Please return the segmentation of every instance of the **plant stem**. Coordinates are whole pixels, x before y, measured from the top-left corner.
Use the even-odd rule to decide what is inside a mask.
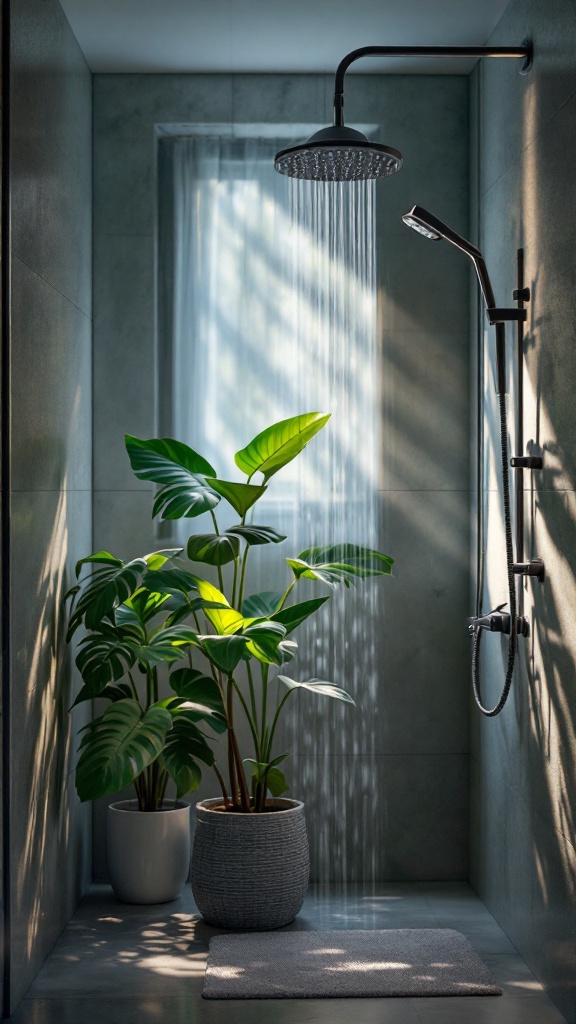
[[[216,774],[222,791],[224,802],[226,809],[230,804],[230,799],[227,791],[225,779],[216,762],[215,761],[213,767]]]
[[[154,811],[158,808],[159,788],[159,766],[157,761],[154,761],[151,766],[152,770],[153,790],[152,799]]]
[[[197,614],[195,610],[191,608],[192,613],[197,631],[200,635],[202,632],[199,620]],[[188,603],[191,605],[191,602]]]
[[[234,730],[231,730],[230,734],[236,760],[236,764],[238,775],[242,811],[248,814],[251,810],[250,801],[250,796],[240,752]]]
[[[253,720],[243,695],[236,681],[234,679],[233,682],[234,688],[245,712],[250,728],[254,742],[255,748],[255,756],[257,761],[260,761],[259,752],[260,754],[259,742],[257,732],[257,723]]]
[[[231,679],[229,677],[226,695],[226,711],[228,726],[228,754],[229,776],[233,806],[239,807],[238,780],[236,766],[236,760],[234,747],[232,739],[234,723],[233,694],[233,687]]]
[[[295,578],[288,587],[283,596],[277,610],[281,610],[284,606],[286,601],[294,587],[295,587],[299,579]]]
[[[159,775],[159,806],[161,806],[164,800],[167,786],[169,780],[169,776],[167,772],[163,769],[161,769]],[[175,806],[177,801],[177,794],[175,797]]]
[[[239,558],[238,556],[234,558],[234,565],[233,578],[232,589],[231,604],[234,609],[236,606],[236,594],[238,571]],[[241,611],[241,607],[237,610]]]
[[[145,796],[143,786],[143,779],[141,775],[134,780],[134,785],[136,792],[138,800],[138,807],[139,811],[145,811]]]
[[[246,662],[246,666],[249,689],[253,720],[257,730],[257,711],[254,684],[250,662]]]
[[[235,808],[240,806],[240,802],[238,790],[238,784],[236,770],[235,754],[232,739],[232,732],[229,728],[228,735],[228,755],[229,775],[232,797],[232,803]]]
[[[219,582],[219,586],[221,593],[224,593],[224,588],[222,568],[221,565],[217,565],[217,569]],[[219,536],[220,532],[218,526],[216,517],[214,511],[210,509],[210,514],[212,519],[216,535]]]
[[[235,686],[233,677],[228,675],[226,702],[228,726],[229,752],[230,778],[234,804],[237,806],[237,787],[239,790],[241,809],[246,812],[250,812],[250,798],[243,765],[234,729],[234,714],[233,699]]]
[[[271,725],[268,737],[268,745],[263,755],[263,759],[266,763],[270,761],[272,744],[275,732],[282,708],[293,692],[292,690],[288,690],[280,702],[278,706]]]
[[[260,749],[263,754],[266,749],[266,728],[267,706],[268,676],[268,666],[261,663],[262,689],[261,732]]]
[[[246,545],[242,558],[242,562],[240,582],[238,598],[238,607],[241,608],[243,603],[244,595],[245,578],[249,549],[249,545]]]
[[[130,671],[127,672],[128,676],[133,695],[135,700],[139,702],[138,693],[133,679]]]
[[[258,782],[256,787],[254,807],[256,813],[263,813],[265,806],[265,801],[266,787],[262,782]]]

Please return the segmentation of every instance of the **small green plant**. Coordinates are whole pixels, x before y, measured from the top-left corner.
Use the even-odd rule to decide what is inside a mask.
[[[169,780],[174,780],[177,798],[198,788],[202,764],[215,768],[226,809],[248,813],[264,811],[267,792],[277,797],[288,789],[281,765],[289,753],[273,754],[278,720],[287,702],[299,688],[354,704],[349,694],[331,682],[315,679],[299,681],[281,672],[270,678],[271,665],[283,669],[298,653],[292,633],[330,598],[328,594],[296,603],[288,602],[301,580],[308,579],[333,588],[367,577],[390,575],[393,559],[379,552],[345,542],[310,548],[284,560],[282,572],[290,571],[292,576],[280,592],[245,595],[246,568],[253,546],[282,543],[286,538],[267,526],[247,521],[247,515],[266,492],[270,478],[298,455],[330,417],[313,411],[271,425],[234,456],[236,464],[248,479],[244,482],[222,481],[207,461],[183,443],[170,439],[143,440],[126,435],[126,447],[135,476],[158,485],[152,514],[170,520],[210,515],[213,531],[190,536],[186,549],[162,550],[125,562],[103,550],[78,561],[76,572],[79,581],[66,595],[71,601],[67,640],[71,640],[81,626],[85,631],[76,659],[84,684],[74,704],[98,697],[110,701],[106,711],[84,728],[75,780],[81,801],[112,794],[133,783],[141,810],[154,811],[161,806]],[[240,755],[234,720],[239,708],[246,715],[253,743],[250,759]],[[239,516],[239,523],[221,532],[215,510],[223,499]],[[216,762],[213,748],[224,745],[228,780]],[[210,566],[217,579],[218,587],[193,569],[198,565]],[[171,695],[161,698],[161,669]],[[269,701],[270,688],[284,687],[274,702]],[[242,665],[247,676],[243,687],[237,679]]]

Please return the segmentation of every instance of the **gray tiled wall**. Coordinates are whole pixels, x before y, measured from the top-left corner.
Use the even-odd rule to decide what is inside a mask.
[[[486,62],[475,74],[472,127],[479,132],[478,205],[481,244],[494,280],[497,304],[508,304],[515,284],[516,249],[525,248],[526,282],[531,290],[525,341],[525,402],[524,435],[528,450],[544,456],[544,469],[528,479],[525,497],[526,557],[541,556],[546,562],[546,583],[528,582],[522,588],[523,608],[531,623],[532,637],[524,643],[510,701],[498,719],[485,721],[472,712],[472,820],[471,875],[474,885],[571,1024],[576,1021],[575,883],[576,875],[576,553],[575,532],[576,510],[576,347],[574,343],[576,247],[576,207],[574,199],[574,165],[576,158],[576,6],[569,0],[552,0],[544,6],[533,0],[513,0],[490,41],[505,45],[532,35],[535,49],[534,69],[524,78],[511,71],[508,62]],[[505,578],[501,565],[502,535],[498,493],[494,490],[482,496],[488,512],[487,609],[505,598]],[[498,644],[488,640],[484,645],[482,678],[487,695],[495,695],[503,676],[503,656]],[[487,389],[486,429],[493,436],[498,424],[492,388]]]
[[[446,247],[432,247],[401,225],[401,215],[419,201],[465,233],[468,225],[468,79],[460,76],[352,76],[347,83],[347,116],[350,121],[381,125],[381,139],[404,152],[405,169],[378,185],[378,224],[382,402],[381,549],[397,557],[395,579],[384,584],[385,597],[373,624],[380,641],[378,707],[362,706],[350,714],[305,711],[291,726],[295,754],[291,768],[292,793],[305,799],[309,810],[314,875],[325,880],[464,878],[467,872],[467,639],[463,624],[468,588],[468,265]],[[127,557],[157,547],[150,519],[150,486],[133,478],[123,447],[124,432],[151,437],[157,428],[154,317],[155,263],[155,125],[169,123],[330,123],[332,76],[95,75],[94,88],[94,455],[94,544]],[[104,806],[95,808],[95,874],[103,876]],[[198,796],[214,795],[214,783],[207,779]]]
[[[11,701],[9,711],[11,735],[11,1000],[14,1007],[27,989],[91,879],[91,820],[89,807],[78,804],[73,779],[77,729],[86,721],[87,708],[67,714],[77,686],[70,653],[64,642],[62,598],[73,577],[75,561],[90,549],[92,540],[91,391],[91,75],[61,9],[56,0],[24,0],[12,6],[12,166],[12,305],[10,398],[11,402],[11,494],[5,495],[11,518]]]

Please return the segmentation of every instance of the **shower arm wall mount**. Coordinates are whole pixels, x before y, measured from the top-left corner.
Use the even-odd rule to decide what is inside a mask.
[[[347,70],[352,63],[361,58],[370,56],[393,57],[436,57],[440,58],[483,57],[525,59],[520,73],[524,75],[530,71],[533,58],[533,47],[531,39],[525,39],[520,47],[454,46],[367,46],[353,50],[342,59],[335,73],[334,98],[334,127],[344,127],[343,109],[344,105],[344,77]]]

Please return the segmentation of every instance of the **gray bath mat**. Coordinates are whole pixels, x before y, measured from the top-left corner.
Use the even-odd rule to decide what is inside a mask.
[[[203,993],[206,999],[261,999],[491,995],[502,995],[486,967],[462,934],[450,929],[398,929],[394,930],[305,931],[250,933],[216,936],[211,939]]]

